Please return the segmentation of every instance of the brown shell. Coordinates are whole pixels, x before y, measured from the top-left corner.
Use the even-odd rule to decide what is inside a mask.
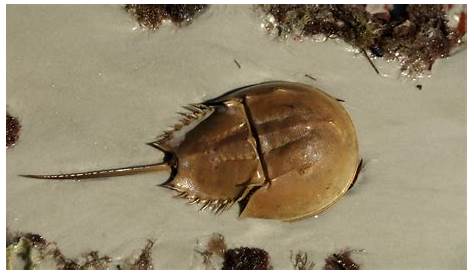
[[[202,205],[201,209],[209,208],[218,213],[239,202],[241,211],[240,216],[247,217],[292,220],[318,214],[332,204],[350,188],[356,177],[359,164],[358,147],[355,129],[348,114],[337,100],[318,89],[302,84],[286,82],[270,82],[242,88],[206,102],[185,107],[189,112],[181,114],[185,117],[170,130],[165,132],[157,141],[150,144],[166,153],[162,163],[56,175],[21,175],[29,178],[58,180],[95,178],[127,175],[148,172],[171,170],[171,176],[161,186],[178,191],[177,196]]]
[[[179,196],[186,198],[192,203],[202,203],[204,208],[209,207],[218,212],[227,208],[235,202],[240,200],[241,210],[240,217],[247,217],[291,220],[316,215],[331,205],[349,189],[357,171],[359,159],[356,131],[348,114],[337,100],[320,90],[303,84],[286,82],[269,82],[243,88],[206,102],[188,107],[191,111],[172,131],[168,131],[153,145],[168,153],[173,171],[172,176],[163,186],[176,190]]]

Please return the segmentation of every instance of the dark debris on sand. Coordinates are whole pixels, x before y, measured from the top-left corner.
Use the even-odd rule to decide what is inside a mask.
[[[352,251],[346,250],[336,253],[335,253],[329,256],[325,259],[325,263],[324,270],[359,270],[360,266],[356,263],[354,262],[350,256]]]
[[[54,263],[57,270],[96,270],[119,269],[142,270],[152,270],[153,267],[151,255],[154,242],[149,239],[137,258],[130,262],[128,258],[119,262],[119,264],[112,265],[112,258],[105,255],[100,255],[98,251],[91,251],[75,258],[66,257],[59,248],[55,242],[49,242],[41,235],[34,233],[13,233],[7,230],[7,268],[11,269],[20,267],[26,270],[41,268],[41,264],[46,260]]]
[[[147,244],[146,245],[142,250],[140,254],[136,260],[133,264],[131,268],[133,270],[153,270],[154,268],[152,263],[151,252],[154,242],[150,240],[147,240]]]
[[[272,269],[270,263],[270,259],[269,255],[265,250],[257,248],[241,247],[240,248],[228,249],[224,255],[224,259],[223,270],[267,270]]]
[[[21,126],[18,120],[14,117],[7,113],[6,116],[6,145],[7,149],[15,145],[18,140],[21,127]]]
[[[351,45],[375,56],[399,61],[405,74],[413,76],[429,70],[437,59],[447,57],[453,48],[460,45],[466,30],[462,26],[455,29],[449,27],[446,11],[443,5],[395,5],[389,13],[369,13],[366,9],[366,5],[335,5],[331,4],[317,5],[281,5],[271,4],[257,6],[267,15],[273,15],[274,23],[267,23],[267,30],[272,31],[276,29],[277,36],[286,37],[290,35],[311,37],[320,34],[330,38],[341,38]]]
[[[153,30],[158,29],[164,20],[171,20],[175,24],[179,26],[190,23],[197,16],[207,9],[208,5],[196,4],[197,5],[189,4],[128,4],[123,7],[138,21],[138,23],[143,27]]]

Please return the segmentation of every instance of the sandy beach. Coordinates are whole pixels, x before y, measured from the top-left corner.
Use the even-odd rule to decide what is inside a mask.
[[[118,5],[69,5],[63,6],[7,5],[7,111],[19,119],[22,126],[18,143],[6,152],[7,228],[11,231],[34,232],[56,242],[66,256],[76,257],[93,249],[118,260],[142,249],[148,239],[156,240],[151,255],[155,269],[181,269],[200,268],[193,249],[197,240],[216,232],[222,233],[230,247],[248,246],[263,248],[270,254],[274,269],[291,269],[290,251],[306,251],[318,270],[322,268],[325,256],[342,249],[365,249],[352,257],[365,269],[466,269],[466,50],[435,63],[430,77],[416,80],[377,75],[362,54],[357,54],[344,42],[332,40],[324,42],[279,40],[267,35],[261,27],[261,20],[250,6],[212,6],[188,26],[180,28],[169,24],[154,32],[138,30],[136,22]],[[217,216],[173,198],[174,192],[156,186],[168,178],[168,173],[157,173],[73,182],[40,181],[19,177],[20,174],[53,174],[158,162],[164,155],[146,144],[176,122],[182,105],[201,102],[242,86],[273,80],[293,81],[313,85],[344,101],[344,106],[350,114],[357,129],[361,155],[366,163],[358,182],[350,192],[322,215],[287,224],[276,220],[239,219],[237,206]],[[396,70],[395,65],[379,60],[375,63],[385,72]]]

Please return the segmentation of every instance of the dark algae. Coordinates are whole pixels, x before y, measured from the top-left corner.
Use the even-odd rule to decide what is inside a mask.
[[[315,35],[322,35],[329,38],[340,38],[358,49],[365,54],[369,54],[373,57],[383,57],[389,60],[396,60],[402,65],[401,69],[404,74],[411,76],[415,76],[430,70],[437,59],[447,57],[454,49],[463,43],[462,39],[466,32],[465,24],[466,18],[465,12],[461,14],[458,27],[449,27],[447,14],[446,5],[393,5],[389,12],[378,12],[372,13],[367,10],[367,5],[351,5],[347,4],[339,5],[330,4],[316,5],[271,5],[257,5],[267,16],[271,15],[274,19],[266,21],[265,28],[269,31],[274,32],[279,36],[285,38],[289,36],[304,37],[311,37]]]
[[[150,240],[148,240],[146,245],[142,250],[140,254],[133,264],[132,265],[131,269],[136,270],[152,270],[153,268],[152,260],[151,255],[151,251],[154,244],[154,242]]]
[[[8,238],[6,250],[7,256],[7,269],[23,269],[27,270],[34,269],[42,269],[46,267],[52,267],[59,270],[96,270],[117,269],[148,270],[153,269],[151,258],[151,252],[153,245],[153,241],[149,240],[137,258],[133,262],[129,263],[129,259],[119,262],[119,264],[112,264],[112,258],[106,255],[100,255],[98,251],[89,251],[75,258],[70,258],[65,256],[55,242],[48,241],[41,235],[34,233],[7,233]]]
[[[123,259],[114,259],[106,255],[100,255],[98,251],[93,250],[73,258],[65,256],[55,242],[48,241],[42,236],[36,233],[12,233],[7,230],[7,240],[6,253],[7,269],[44,269],[49,267],[60,270],[106,270],[110,269],[127,270],[153,270],[152,253],[154,241],[148,240],[138,255],[130,255]],[[223,235],[214,232],[203,245],[194,250],[204,259],[198,263],[207,269],[238,270],[273,270],[269,253],[261,248],[249,247],[228,248]],[[358,251],[346,249],[330,255],[325,259],[324,270],[357,270],[361,267],[351,258],[351,253]],[[290,259],[294,270],[311,270],[315,268],[315,263],[309,259],[306,252],[299,251],[295,254],[290,250]]]
[[[243,247],[235,248],[228,248],[223,235],[219,233],[213,233],[207,240],[201,243],[198,240],[198,244],[194,251],[198,253],[202,259],[199,264],[209,270],[215,270],[219,269],[226,270],[265,270],[272,269],[268,252],[260,248]]]
[[[80,269],[80,265],[76,262],[70,259],[67,259],[57,247],[54,242],[49,242],[40,235],[35,233],[16,233],[9,242],[6,248],[7,258],[7,269],[12,269],[15,264],[15,268],[19,268],[27,270],[32,269],[36,269],[41,262],[43,258],[50,257],[55,263],[57,269]],[[41,256],[35,255],[37,253]]]
[[[67,258],[58,250],[56,257],[58,262],[57,267],[58,270],[104,270],[108,269],[111,262],[111,258],[107,256],[99,256],[99,253],[96,251],[92,251],[82,256],[82,263],[78,260]]]
[[[23,236],[30,241],[32,245],[39,248],[43,248],[46,247],[47,243],[47,242],[41,235],[32,233],[28,233]],[[18,238],[17,241],[19,240]]]
[[[325,259],[325,263],[324,270],[359,270],[360,266],[356,263],[354,262],[350,256],[351,255],[351,251],[350,250],[346,250],[336,253],[334,253]]]
[[[7,113],[6,116],[6,145],[7,149],[10,148],[15,145],[18,140],[21,127],[21,126],[18,120],[14,117]]]
[[[126,4],[124,7],[138,22],[142,27],[153,30],[158,29],[164,20],[169,20],[175,24],[180,26],[191,23],[194,17],[195,17],[202,13],[207,7],[207,5],[197,4],[196,5],[190,4]]]
[[[224,257],[224,263],[222,269],[225,270],[268,270],[272,268],[270,264],[270,259],[269,255],[265,250],[258,248],[241,247],[239,248],[229,249],[225,252]]]

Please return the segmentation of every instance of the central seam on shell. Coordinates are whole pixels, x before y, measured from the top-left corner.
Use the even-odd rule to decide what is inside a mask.
[[[256,143],[256,146],[257,158],[259,161],[262,168],[265,179],[266,182],[270,182],[270,178],[268,172],[268,168],[263,156],[261,141],[258,135],[251,112],[248,106],[246,96],[242,99],[244,100],[243,104],[246,118],[246,120],[250,129],[251,136],[253,137]]]

